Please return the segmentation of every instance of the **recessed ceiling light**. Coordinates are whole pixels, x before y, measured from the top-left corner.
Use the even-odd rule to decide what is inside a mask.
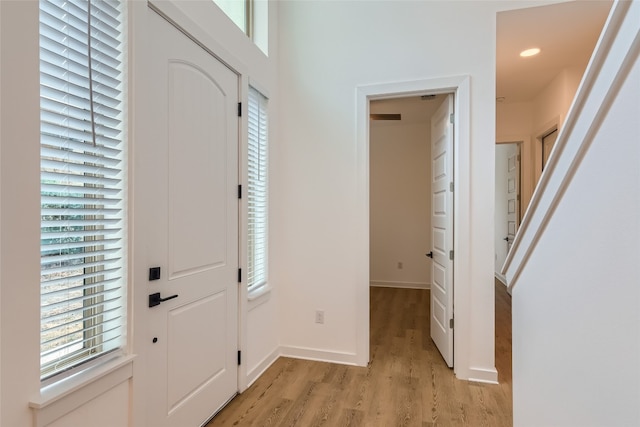
[[[537,48],[530,48],[520,52],[520,56],[523,57],[529,57],[534,56],[540,53],[541,51],[541,49]]]

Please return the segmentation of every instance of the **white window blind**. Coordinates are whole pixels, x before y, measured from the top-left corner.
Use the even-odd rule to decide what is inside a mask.
[[[247,198],[248,212],[248,266],[247,281],[250,292],[265,286],[267,282],[267,239],[268,226],[267,219],[268,215],[267,158],[267,100],[261,93],[250,87],[248,103],[248,194]]]
[[[124,232],[124,184],[125,180],[123,126],[123,5],[117,0],[40,0],[40,89],[41,133],[41,376],[43,380],[120,348],[123,344],[125,319]]]

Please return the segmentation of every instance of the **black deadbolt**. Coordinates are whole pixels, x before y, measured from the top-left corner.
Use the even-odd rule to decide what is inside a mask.
[[[159,267],[151,267],[149,270],[149,281],[159,280],[161,276],[161,268]]]

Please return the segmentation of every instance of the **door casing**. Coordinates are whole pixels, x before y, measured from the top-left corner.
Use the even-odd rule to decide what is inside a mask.
[[[356,363],[361,366],[366,366],[369,361],[370,348],[369,343],[369,174],[369,103],[373,100],[435,94],[454,93],[454,186],[454,249],[455,253],[454,272],[455,282],[454,303],[456,319],[456,327],[454,337],[454,371],[460,378],[468,378],[468,350],[471,341],[470,330],[464,321],[469,315],[470,254],[469,249],[470,211],[469,207],[470,193],[470,77],[465,75],[395,83],[361,86],[357,88],[357,171],[358,186],[357,198],[359,217],[359,227],[357,231],[358,246],[357,281],[357,305],[356,309],[357,323]]]

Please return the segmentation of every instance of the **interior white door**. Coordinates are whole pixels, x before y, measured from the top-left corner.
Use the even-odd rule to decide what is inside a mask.
[[[496,276],[504,281],[505,279],[501,272],[503,266],[519,225],[520,211],[520,147],[519,143],[501,143],[495,145],[495,170],[496,174],[495,197],[495,268]]]
[[[520,209],[520,193],[519,189],[520,185],[519,146],[517,143],[509,144],[507,159],[507,164],[506,185],[502,190],[506,192],[507,202],[507,210],[506,214],[507,224],[507,233],[505,239],[507,246],[507,253],[508,253],[515,237],[519,223]]]
[[[430,328],[432,338],[448,366],[453,367],[453,313],[453,221],[454,209],[452,188],[453,178],[453,126],[450,120],[453,113],[453,94],[446,97],[441,105],[431,118],[432,204],[431,224],[432,238],[432,284],[430,294],[431,313]]]
[[[238,204],[237,195],[238,173],[238,78],[236,74],[152,10],[148,9],[148,45],[139,57],[147,60],[144,76],[137,77],[142,89],[136,88],[136,133],[133,138],[135,167],[134,171],[135,264],[137,281],[135,293],[145,301],[136,301],[136,343],[143,367],[144,389],[138,398],[145,399],[146,426],[200,426],[237,393],[238,307]],[[159,280],[147,279],[150,267],[161,267]],[[167,300],[151,307],[151,294]]]

